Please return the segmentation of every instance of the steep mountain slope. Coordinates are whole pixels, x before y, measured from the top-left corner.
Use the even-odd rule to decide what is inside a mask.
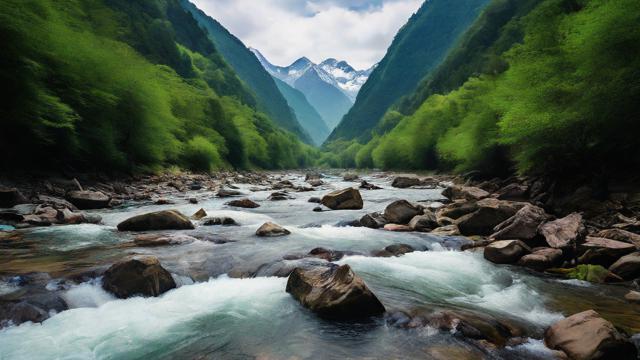
[[[0,168],[52,168],[69,167],[113,171],[155,168],[176,165],[202,170],[229,167],[294,167],[304,165],[311,150],[299,142],[294,135],[281,130],[262,114],[255,111],[256,100],[216,50],[206,34],[176,0],[44,0],[36,1],[6,0],[0,3],[0,35],[3,40],[3,49],[0,53],[0,78],[6,94],[0,98],[0,152],[14,155],[1,157]]]
[[[330,58],[319,64],[318,67],[331,76],[335,81],[340,89],[349,97],[352,102],[356,101],[357,94],[372,72],[376,65],[366,70],[357,70],[355,69],[345,61],[339,61],[333,58]]]
[[[640,27],[640,3],[633,0],[606,1],[592,0],[494,0],[436,73],[421,84],[419,91],[400,104],[397,111],[389,112],[372,140],[364,146],[353,142],[343,153],[352,155],[351,160],[360,166],[450,170],[462,172],[476,170],[487,176],[505,175],[514,171],[563,178],[594,180],[637,174],[640,163],[640,106],[637,100],[640,96]]]
[[[256,95],[259,109],[266,113],[280,126],[296,134],[305,141],[310,141],[309,136],[300,125],[271,77],[263,68],[249,49],[217,21],[204,13],[188,0],[179,0],[183,7],[192,14],[200,26],[207,31],[211,40],[217,49],[238,75]]]
[[[314,68],[310,68],[300,77],[294,82],[294,87],[302,92],[308,100],[320,114],[329,128],[333,129],[344,115],[348,112],[352,104],[347,96],[335,86],[330,84],[323,79],[318,71]]]
[[[330,131],[321,116],[316,110],[308,101],[303,93],[284,82],[284,81],[274,78],[276,85],[294,111],[299,122],[311,137],[316,145],[321,145],[330,133]]]
[[[465,32],[489,0],[462,0],[458,1],[440,0],[431,0],[425,2],[418,11],[398,33],[384,57],[363,86],[354,105],[331,135],[329,140],[360,138],[365,141],[370,138],[369,133],[388,108],[402,96],[414,90],[419,81],[440,63],[461,34]]]

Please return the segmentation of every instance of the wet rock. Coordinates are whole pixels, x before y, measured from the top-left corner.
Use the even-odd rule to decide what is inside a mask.
[[[201,224],[204,226],[217,226],[215,225],[231,226],[238,225],[238,224],[233,218],[227,217],[209,217],[201,219]]]
[[[587,237],[585,242],[578,247],[582,253],[578,260],[581,264],[592,264],[601,265],[605,267],[609,267],[622,256],[629,254],[635,251],[635,246],[631,244],[613,240],[593,237]]]
[[[67,208],[71,210],[78,210],[78,208],[67,200],[62,199],[50,196],[42,195],[37,196],[37,200],[39,204],[52,207],[56,209],[62,209]]]
[[[275,237],[289,235],[290,231],[274,223],[270,222],[266,222],[256,231],[256,235],[262,237]]]
[[[100,209],[108,207],[111,200],[111,197],[99,191],[71,191],[66,194],[66,199],[74,205],[79,209]]]
[[[353,188],[348,188],[346,189],[340,190],[332,192],[326,195],[322,198],[321,203],[325,206],[333,210],[358,210],[363,208],[363,201],[359,191]]]
[[[29,203],[27,199],[18,189],[14,188],[0,188],[0,208],[9,208],[19,204]]]
[[[548,220],[550,216],[541,208],[533,205],[526,205],[521,209],[512,217],[497,225],[494,229],[495,232],[490,237],[499,240],[513,239],[528,240],[533,239],[538,233],[538,229],[542,223]]]
[[[170,273],[160,265],[159,260],[153,256],[138,256],[124,260],[113,265],[105,272],[103,279],[103,288],[112,293],[119,298],[127,298],[138,295],[146,297],[153,297],[158,296],[169,290],[174,289],[176,285]]]
[[[540,234],[544,237],[547,243],[553,248],[566,249],[574,246],[583,242],[586,236],[586,229],[581,215],[577,213],[573,213],[565,217],[549,222],[542,225],[539,230]]]
[[[468,214],[457,219],[456,223],[461,233],[466,236],[473,235],[479,235],[486,236],[491,234],[496,226],[515,215],[526,204],[522,203],[512,202],[488,198],[477,202],[478,208],[475,212]]]
[[[284,181],[277,182],[277,183],[273,185],[273,189],[280,190],[278,189],[294,188],[295,186],[291,181],[287,180],[282,180]]]
[[[440,226],[439,225],[434,214],[430,211],[425,211],[423,215],[417,215],[412,218],[408,225],[414,231],[424,232],[428,232]]]
[[[394,244],[386,247],[382,250],[373,252],[371,256],[380,257],[397,257],[409,253],[416,251],[413,247],[407,244]]]
[[[630,290],[625,296],[625,299],[631,303],[640,304],[640,292]]]
[[[339,222],[334,225],[336,227],[360,227],[362,226],[359,220],[344,220]]]
[[[362,279],[354,273],[348,265],[343,265],[326,268],[320,267],[309,269],[296,269],[290,274],[285,291],[289,293],[305,307],[324,318],[342,320],[364,318],[381,314],[385,312],[384,306],[368,288]]]
[[[160,198],[156,200],[155,200],[154,204],[157,205],[165,205],[174,204],[174,202],[168,199],[164,198]]]
[[[368,181],[362,180],[360,185],[360,189],[369,190],[378,190],[382,189],[382,188],[378,186],[367,182]]]
[[[393,223],[384,225],[383,229],[387,231],[398,232],[410,232],[414,230],[409,226],[407,225],[397,224],[391,224]]]
[[[312,180],[307,180],[307,183],[313,187],[316,187],[324,185],[324,182],[322,180],[318,179],[314,179]]]
[[[362,226],[369,228],[376,229],[384,227],[388,222],[384,216],[377,212],[364,215],[359,221]]]
[[[498,199],[502,200],[523,201],[527,199],[529,190],[528,186],[522,184],[512,183],[497,191],[494,195]]]
[[[355,181],[359,179],[359,178],[358,174],[352,173],[348,173],[343,175],[343,181]]]
[[[596,237],[600,237],[624,242],[634,244],[636,249],[640,249],[640,235],[621,229],[613,228],[611,229],[602,230],[595,234]]]
[[[317,197],[312,197],[308,199],[308,202],[311,203],[321,203],[321,199]]]
[[[492,243],[485,247],[484,252],[484,258],[494,263],[501,264],[512,264],[517,262],[522,257],[530,252],[529,247],[521,241],[517,240],[499,240]]]
[[[311,250],[308,254],[308,256],[325,260],[329,262],[337,261],[343,258],[345,254],[344,252],[326,249],[321,247],[319,247]]]
[[[586,265],[582,264],[577,266],[574,268],[554,268],[548,269],[548,272],[565,275],[567,278],[586,281],[596,283],[602,283],[622,280],[619,277],[600,265]]]
[[[189,198],[188,200],[190,204],[198,204],[198,202],[197,198]]]
[[[268,200],[273,201],[282,201],[289,200],[290,198],[286,192],[273,192],[268,198]]]
[[[181,245],[191,243],[197,240],[197,239],[191,236],[183,234],[145,234],[134,237],[134,244],[139,247],[155,247],[175,245]]]
[[[431,234],[441,236],[457,236],[461,235],[461,234],[457,226],[458,225],[453,224],[452,225],[448,225],[439,227],[431,231]]]
[[[247,198],[242,199],[230,201],[224,204],[226,205],[234,207],[247,208],[257,208],[261,206],[257,203]]]
[[[221,198],[230,197],[241,196],[244,194],[237,190],[221,189],[216,193],[216,196]]]
[[[470,202],[465,200],[456,200],[455,202],[446,205],[440,208],[436,213],[438,218],[444,218],[457,219],[463,216],[477,211],[479,207],[475,201]]]
[[[420,179],[416,177],[399,176],[395,178],[394,179],[392,183],[392,187],[399,188],[407,188],[420,185],[421,183]]]
[[[635,279],[640,278],[640,252],[636,252],[623,256],[610,266],[608,270],[619,276],[625,280],[631,280]]]
[[[188,218],[176,210],[167,210],[144,214],[132,217],[122,222],[117,225],[118,230],[123,231],[139,231],[162,230],[183,230],[194,229],[194,226]]]
[[[392,203],[385,208],[384,215],[388,222],[398,224],[408,224],[414,217],[423,213],[423,209],[420,207],[409,202],[405,200],[397,200]]]
[[[201,190],[203,188],[202,184],[198,183],[194,183],[189,186],[190,190],[195,191]]]
[[[314,207],[312,211],[315,212],[323,212],[323,208],[319,206],[315,207]]]
[[[596,312],[592,310],[587,310],[557,322],[547,329],[544,336],[545,343],[549,348],[563,351],[572,359],[580,360],[613,359],[621,360],[637,358],[637,351],[634,345],[614,327],[612,323],[604,319]]]
[[[305,181],[307,181],[316,179],[320,179],[324,176],[320,173],[316,172],[305,173]]]
[[[199,220],[204,218],[208,216],[208,215],[204,209],[202,208],[195,213],[190,217],[195,220]]]
[[[545,248],[535,250],[530,254],[525,255],[518,261],[518,265],[530,268],[538,271],[542,271],[561,265],[563,256],[563,253],[561,249],[546,248]]]
[[[56,218],[58,223],[63,224],[75,224],[90,223],[95,224],[100,223],[102,219],[100,215],[94,214],[89,214],[82,212],[73,212],[68,209],[57,210]]]
[[[453,185],[448,187],[443,191],[442,195],[451,200],[461,199],[470,200],[480,200],[489,197],[490,193],[486,191],[476,187],[472,187]]]
[[[27,322],[39,323],[49,318],[48,312],[37,306],[26,301],[22,301],[17,303],[3,306],[4,309],[0,308],[0,318],[11,323],[11,324],[18,325]]]

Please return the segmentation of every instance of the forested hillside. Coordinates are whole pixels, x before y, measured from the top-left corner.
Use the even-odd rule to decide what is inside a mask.
[[[464,171],[479,170],[488,175],[512,172],[581,175],[637,171],[640,155],[639,123],[640,104],[640,26],[640,2],[629,0],[556,0],[522,1],[494,0],[437,71],[423,81],[416,92],[406,98],[377,125],[374,138],[365,145],[353,142],[343,146],[341,162],[366,167],[429,169]]]
[[[419,81],[441,62],[459,37],[472,23],[489,0],[462,0],[458,1],[440,0],[431,0],[426,2],[398,33],[385,56],[373,72],[360,91],[354,105],[330,136],[329,142],[344,139],[348,140],[357,138],[363,141],[370,139],[370,131],[389,108],[401,97],[414,90]]]
[[[0,149],[5,155],[1,166],[11,168],[71,166],[75,168],[127,170],[178,165],[199,170],[227,167],[251,167],[274,168],[303,166],[311,150],[297,140],[295,135],[281,130],[265,115],[256,111],[256,99],[222,58],[204,32],[190,14],[183,10],[178,0],[7,0],[0,2],[0,36],[3,40],[0,55],[0,77],[4,90],[0,108]]]
[[[208,32],[210,39],[223,57],[251,90],[255,93],[258,104],[258,109],[263,111],[271,117],[275,123],[296,134],[305,141],[310,142],[310,136],[299,123],[284,97],[278,90],[272,78],[262,66],[250,50],[237,38],[214,19],[208,16],[194,5],[187,0],[180,0],[181,5],[192,14],[200,26]]]

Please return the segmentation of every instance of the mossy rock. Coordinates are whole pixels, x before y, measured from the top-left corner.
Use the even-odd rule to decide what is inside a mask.
[[[548,270],[549,272],[563,275],[570,279],[574,279],[587,281],[595,283],[603,283],[610,277],[610,273],[607,269],[602,266],[598,265],[592,265],[579,265],[574,268],[560,268],[552,269]]]

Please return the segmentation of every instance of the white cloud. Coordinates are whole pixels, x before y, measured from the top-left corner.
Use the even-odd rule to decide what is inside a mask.
[[[346,60],[356,68],[367,68],[381,59],[398,30],[419,7],[424,0],[192,0],[198,7],[217,20],[247,45],[259,49],[269,60],[278,65],[287,65],[304,55],[316,63],[330,57]]]

